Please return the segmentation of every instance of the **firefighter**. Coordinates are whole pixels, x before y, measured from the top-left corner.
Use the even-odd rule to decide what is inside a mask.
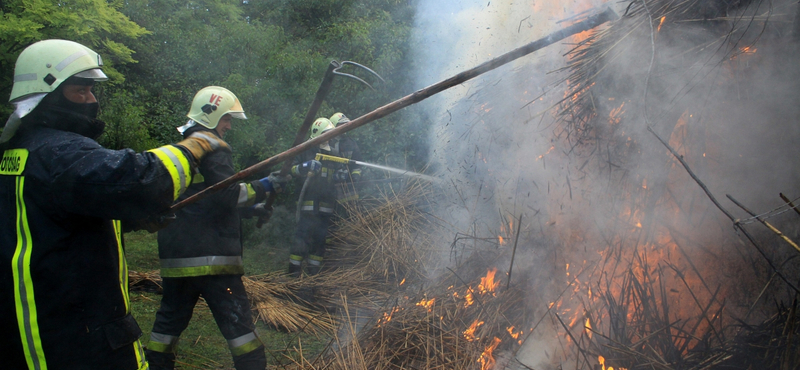
[[[203,133],[191,136],[178,143],[139,153],[129,149],[111,150],[102,147],[95,140],[103,131],[104,123],[97,119],[98,104],[92,92],[94,82],[107,80],[100,56],[91,49],[72,41],[52,39],[34,43],[23,50],[16,61],[10,101],[15,108],[0,136],[0,322],[0,347],[4,353],[1,368],[13,369],[147,369],[147,364],[139,338],[142,332],[130,313],[127,267],[123,251],[121,221],[143,220],[167,210],[192,180],[192,173],[201,159],[217,148],[224,148],[226,144],[214,136]]]
[[[348,181],[340,182],[337,187],[337,205],[335,211],[337,217],[343,218],[347,217],[347,210],[346,203],[355,201],[359,199],[357,189],[362,173],[360,166],[356,165],[348,165],[349,174]],[[360,150],[356,142],[346,134],[338,135],[337,149],[341,157],[357,161],[361,161],[362,159]],[[338,125],[350,122],[349,118],[339,111],[329,119],[334,126],[338,128]]]
[[[298,216],[293,245],[290,252],[288,275],[299,278],[303,271],[302,265],[305,260],[307,275],[313,275],[319,273],[323,260],[328,236],[337,201],[337,184],[348,182],[355,176],[361,175],[357,167],[335,161],[323,160],[319,161],[315,160],[317,153],[339,157],[343,155],[338,138],[334,138],[300,154],[294,159],[295,164],[292,168],[292,174],[301,177],[305,177],[298,199]],[[334,128],[335,126],[328,118],[318,118],[312,125],[309,139],[313,139]]]
[[[233,184],[219,192],[179,210],[175,221],[157,233],[163,292],[160,308],[157,313],[146,352],[151,369],[174,369],[176,347],[180,334],[187,328],[199,296],[203,297],[210,308],[220,330],[227,341],[236,369],[241,370],[255,369],[262,370],[266,367],[265,348],[256,334],[249,301],[241,278],[243,272],[239,209],[247,209],[264,200],[270,191],[277,191],[289,180],[271,176],[247,183]],[[177,130],[187,137],[200,132],[213,135],[220,140],[231,127],[232,119],[246,119],[242,105],[232,92],[222,87],[210,86],[197,91],[187,116],[191,119]],[[221,149],[205,158],[197,175],[182,198],[195,194],[235,174],[231,151]]]

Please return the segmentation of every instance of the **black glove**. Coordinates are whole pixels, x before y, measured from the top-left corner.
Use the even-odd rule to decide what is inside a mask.
[[[258,203],[248,207],[247,207],[245,212],[241,212],[242,217],[247,218],[255,217],[262,218],[269,218],[272,214],[272,210],[267,208],[267,203]]]
[[[150,233],[154,233],[160,230],[165,228],[176,219],[176,214],[168,214],[166,215],[154,215],[142,220],[131,221],[130,223],[132,231],[141,230],[145,230]]]

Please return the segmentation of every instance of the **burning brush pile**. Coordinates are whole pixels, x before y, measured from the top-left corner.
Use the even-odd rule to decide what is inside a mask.
[[[250,276],[246,283],[259,319],[288,330],[316,330],[333,335],[329,347],[319,354],[297,356],[282,368],[305,369],[706,369],[800,369],[797,251],[759,225],[759,218],[726,219],[700,178],[728,184],[739,171],[724,166],[729,157],[741,158],[742,145],[729,145],[718,128],[745,115],[747,101],[764,103],[759,96],[746,100],[736,85],[758,85],[760,75],[753,40],[762,40],[758,50],[781,49],[782,28],[770,23],[774,17],[788,25],[797,11],[795,1],[762,2],[653,0],[625,2],[621,19],[602,31],[582,35],[569,55],[567,92],[553,101],[552,147],[539,157],[525,153],[517,168],[542,165],[541,172],[553,175],[555,167],[568,170],[532,186],[527,196],[539,192],[547,205],[528,213],[484,201],[495,215],[477,211],[479,199],[515,199],[480,193],[473,199],[460,190],[416,183],[349,207],[349,217],[336,225],[335,244],[326,257],[326,267],[319,275],[289,282],[277,275]],[[482,168],[498,169],[515,159],[505,143],[489,154],[490,139],[478,151],[480,168],[470,172],[477,178],[510,178]],[[798,199],[766,203],[758,193],[747,200],[764,209],[771,203],[781,211],[767,213],[788,238],[796,238],[798,218],[787,206]],[[441,218],[442,200],[457,193],[467,215],[465,225]],[[472,113],[485,122],[504,122],[505,118],[476,92],[481,109]],[[683,77],[736,75],[737,79],[681,83]],[[663,136],[675,153],[674,158],[648,132]],[[315,303],[302,302],[299,292],[309,289],[315,293]],[[699,177],[680,166],[687,162],[696,167]],[[519,137],[536,127],[519,125]],[[495,223],[497,230],[474,225]]]
[[[295,364],[297,368],[360,369],[490,369],[507,363],[527,332],[521,325],[530,321],[530,312],[524,303],[525,291],[516,286],[508,286],[507,275],[490,266],[499,260],[498,238],[491,238],[490,246],[471,253],[453,268],[443,267],[434,261],[449,258],[440,255],[442,239],[433,237],[431,233],[442,221],[428,212],[432,204],[430,185],[415,184],[399,192],[389,194],[373,204],[363,204],[349,210],[351,217],[339,224],[336,233],[337,246],[333,252],[336,268],[319,274],[321,279],[334,278],[339,275],[359,271],[362,275],[334,290],[338,296],[321,297],[331,305],[339,307],[342,318],[339,335],[334,338],[329,349],[315,358],[308,358]],[[368,293],[356,288],[368,281],[376,282]],[[473,240],[485,244],[484,240]]]
[[[797,247],[774,227],[758,229],[758,222],[769,216],[796,237],[798,219],[791,201],[776,191],[768,197],[754,184],[759,176],[746,176],[741,164],[748,153],[737,150],[736,131],[750,123],[749,114],[761,117],[766,130],[779,127],[783,116],[796,117],[793,110],[774,109],[785,96],[782,85],[771,82],[777,66],[792,60],[798,28],[796,2],[655,0],[628,2],[621,20],[578,41],[569,54],[567,92],[557,104],[555,135],[566,141],[566,148],[578,158],[585,184],[609,183],[609,205],[596,220],[596,229],[570,223],[568,217],[555,220],[564,225],[557,240],[580,245],[602,245],[593,256],[571,252],[572,293],[563,297],[583,313],[579,326],[558,318],[569,345],[573,368],[660,369],[800,369],[797,318]],[[758,217],[729,195],[730,200],[745,211],[739,220],[712,195],[718,188],[741,195],[769,210]],[[765,139],[762,144],[751,134],[744,141],[761,151],[761,170],[770,168],[763,148],[778,148],[780,140]],[[771,171],[772,184],[798,185]],[[792,79],[797,69],[779,68],[783,80]],[[788,83],[789,102],[796,99],[797,89]],[[582,169],[594,167],[603,169],[604,177]],[[710,190],[703,181],[720,184]],[[736,84],[746,84],[749,88],[737,91]]]

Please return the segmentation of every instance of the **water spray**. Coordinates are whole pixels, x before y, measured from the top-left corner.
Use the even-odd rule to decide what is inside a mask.
[[[441,180],[437,178],[427,175],[407,170],[369,163],[368,162],[358,161],[340,157],[318,153],[315,158],[317,161],[331,161],[344,164],[352,164],[386,171],[406,176],[419,178],[434,183],[439,183]]]

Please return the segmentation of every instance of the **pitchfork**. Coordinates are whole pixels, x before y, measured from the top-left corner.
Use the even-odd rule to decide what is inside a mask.
[[[323,100],[325,99],[329,92],[335,75],[351,78],[360,82],[375,90],[374,87],[361,78],[349,73],[341,72],[340,69],[347,65],[351,65],[365,70],[384,82],[384,80],[381,76],[371,69],[358,63],[350,61],[345,61],[339,62],[333,59],[328,66],[324,77],[317,91],[314,99],[306,115],[304,120],[297,133],[294,141],[291,147],[295,147],[305,141],[306,134],[311,125],[314,121]],[[290,173],[292,161],[286,160],[283,164],[280,171],[280,176],[285,176]],[[264,208],[271,211],[276,196],[276,192],[271,192],[267,200]],[[260,216],[256,225],[259,229],[264,223],[268,222],[271,212],[268,212],[266,215]]]

